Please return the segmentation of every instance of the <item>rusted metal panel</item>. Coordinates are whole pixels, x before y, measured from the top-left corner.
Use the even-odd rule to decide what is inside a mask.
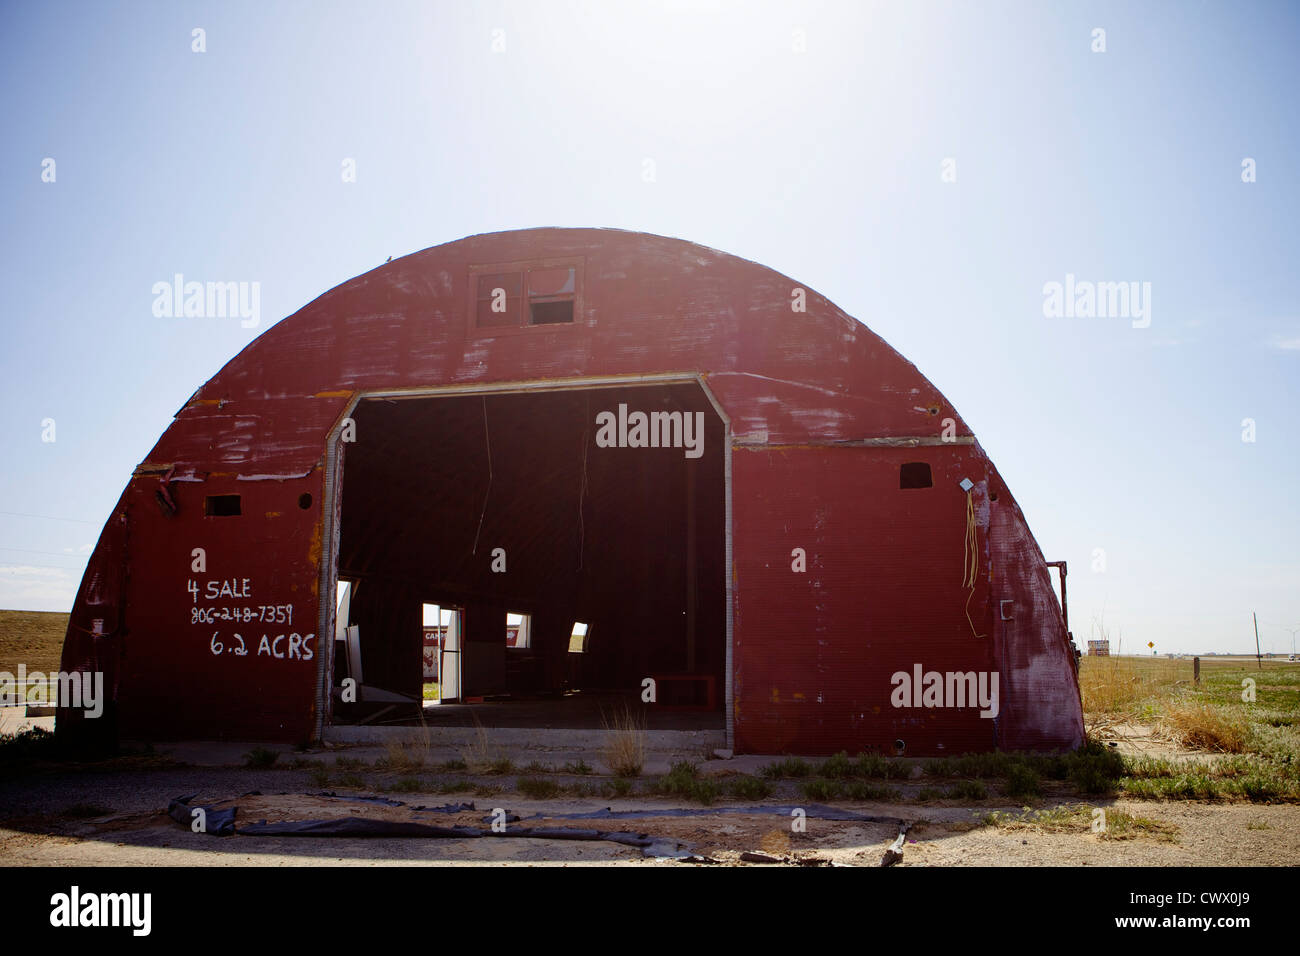
[[[181,411],[136,472],[172,469],[181,480],[213,474],[243,476],[252,480],[261,475],[287,477],[306,473],[320,462],[324,453],[323,435],[341,414],[352,392],[331,395],[252,400],[247,398],[216,404],[191,403]]]
[[[173,482],[169,491],[177,509],[171,515],[157,504],[158,480],[150,476],[134,477],[108,527],[129,526],[133,545],[124,561],[109,550],[95,558],[123,579],[114,601],[122,623],[106,638],[90,641],[93,648],[112,644],[119,733],[136,739],[173,737],[302,740],[310,738],[316,655],[323,649],[314,632],[318,608],[314,574],[319,560],[319,470],[297,480],[245,482],[229,476],[198,482]],[[205,515],[205,498],[238,495],[241,515]],[[65,668],[82,669],[87,638],[70,633],[64,652]],[[102,649],[94,658],[104,662]]]
[[[969,593],[962,587],[967,496],[956,484],[965,476],[984,481],[984,465],[966,448],[930,448],[922,450],[809,448],[777,451],[738,451],[735,455],[737,618],[734,637],[739,688],[735,699],[737,747],[747,751],[809,753],[873,750],[891,753],[900,739],[907,753],[935,754],[988,749],[994,744],[994,720],[979,717],[977,708],[891,706],[894,673],[990,671],[994,666],[987,608],[987,580],[983,572],[970,602],[975,630],[964,614]],[[933,469],[933,488],[899,489],[899,467],[905,461],[927,461]],[[806,571],[796,570],[796,547],[806,553]],[[982,570],[987,568],[987,535],[981,532]]]
[[[1076,746],[1082,742],[1084,730],[1073,645],[1068,638],[1064,620],[1043,555],[1016,503],[1005,492],[994,511],[990,534],[996,559],[993,585],[996,598],[1013,601],[1007,620],[1002,613],[995,615],[995,648],[1007,702],[1000,730],[1000,744],[1004,749],[1031,750]]]
[[[336,287],[262,334],[195,393],[134,475],[90,559],[69,628],[64,665],[113,670],[121,732],[146,736],[238,737],[295,740],[319,732],[331,644],[320,637],[318,591],[333,582],[330,540],[340,523],[322,521],[324,503],[330,434],[359,395],[458,386],[529,389],[566,380],[637,383],[655,375],[705,381],[736,442],[732,451],[715,428],[709,454],[732,454],[731,529],[734,565],[729,678],[736,744],[739,750],[829,752],[906,743],[908,753],[1077,744],[1082,736],[1077,689],[1046,567],[1021,515],[956,410],[905,358],[813,290],[762,266],[679,240],[611,230],[541,229],[472,237],[402,258]],[[925,670],[997,672],[1003,707],[995,722],[963,708],[895,708],[890,704],[891,677],[920,663]],[[515,312],[498,322],[475,277],[500,275],[506,266],[537,270],[518,283]],[[973,591],[963,586],[967,498],[956,482],[969,476],[980,564]],[[899,468],[905,461],[931,464],[932,488],[899,489]],[[542,594],[551,570],[539,557],[517,579],[521,594]],[[537,508],[524,527],[569,542],[571,532]],[[240,495],[238,518],[205,508],[205,498]],[[239,593],[210,602],[202,596],[210,581],[239,581]],[[210,606],[241,615],[237,627],[207,620]],[[1014,624],[997,620],[995,599],[1014,601]],[[806,548],[808,572],[792,573],[790,550]],[[386,478],[359,471],[371,494],[382,495]],[[659,531],[643,517],[634,525],[647,542]],[[554,310],[573,292],[574,322]],[[205,550],[207,570],[192,570],[195,548]],[[534,298],[544,325],[525,326]],[[103,636],[90,637],[90,621],[103,619]],[[237,632],[247,653],[227,650]],[[629,478],[609,471],[611,490]],[[552,470],[575,482],[566,465]]]

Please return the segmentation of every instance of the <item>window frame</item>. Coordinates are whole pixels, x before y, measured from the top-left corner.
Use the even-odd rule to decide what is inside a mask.
[[[589,324],[584,313],[584,286],[585,256],[569,256],[477,264],[469,266],[469,284],[467,300],[467,315],[468,335],[472,338],[489,338],[523,334],[537,330],[559,331]],[[528,272],[570,268],[574,270],[573,321],[532,324],[528,290]],[[479,285],[481,276],[513,272],[521,273],[520,317],[517,324],[497,326],[478,326]],[[545,301],[563,301],[554,296],[546,296]]]

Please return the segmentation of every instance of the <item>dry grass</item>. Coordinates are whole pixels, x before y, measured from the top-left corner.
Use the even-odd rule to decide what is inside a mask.
[[[1111,840],[1123,840],[1144,837],[1158,841],[1174,843],[1179,842],[1179,827],[1175,824],[1148,817],[1135,816],[1122,811],[1112,809],[1107,811],[1105,831],[1099,834],[1100,838]]]
[[[1115,808],[1104,808],[1104,829],[1094,830],[1095,819],[1093,806],[1079,804],[1039,810],[1023,809],[1020,813],[995,811],[983,816],[980,821],[983,825],[1011,831],[1024,830],[1047,833],[1095,833],[1100,840],[1125,840],[1143,837],[1162,842],[1177,842],[1179,830],[1177,825],[1152,818],[1135,816]]]
[[[17,673],[19,664],[25,664],[28,671],[48,672],[59,668],[63,641],[68,626],[69,614],[62,613],[8,610],[0,610],[0,670]]]
[[[644,764],[646,745],[646,733],[643,718],[629,706],[625,704],[610,715],[602,714],[602,722],[605,732],[605,743],[602,749],[602,756],[605,762],[616,775],[626,777],[638,777]]]
[[[420,711],[420,728],[411,731],[406,740],[393,740],[386,743],[384,755],[376,761],[376,767],[399,772],[412,772],[432,764],[432,732]]]
[[[1114,656],[1110,657],[1084,657],[1081,662],[1079,680],[1084,709],[1089,731],[1116,718],[1131,718],[1136,713],[1139,704],[1153,697],[1170,693],[1181,683],[1189,683],[1191,676],[1191,662],[1159,658],[1150,659]]]
[[[1162,729],[1185,747],[1227,753],[1242,753],[1246,751],[1249,737],[1249,724],[1241,712],[1233,712],[1221,706],[1203,703],[1174,704],[1160,722]]]
[[[475,715],[471,714],[475,728],[475,736],[472,742],[461,750],[461,756],[469,771],[475,773],[490,772],[504,763],[503,754],[492,741],[489,732]]]
[[[1018,813],[1011,811],[993,811],[980,817],[980,821],[983,825],[996,827],[1001,830],[1030,830],[1047,833],[1070,832],[1085,832],[1091,828],[1092,808],[1085,805],[1072,805],[1035,810],[1025,807]]]

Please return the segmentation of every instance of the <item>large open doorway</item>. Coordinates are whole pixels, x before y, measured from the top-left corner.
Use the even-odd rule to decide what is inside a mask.
[[[650,730],[723,730],[728,703],[727,437],[725,423],[699,381],[675,381],[468,394],[443,392],[362,397],[350,413],[355,440],[342,443],[331,481],[338,500],[336,578],[351,585],[349,599],[334,606],[335,644],[323,683],[334,691],[325,705],[332,724],[434,724],[599,729],[604,715],[624,705],[636,708]],[[358,690],[345,699],[341,684],[356,671]],[[647,679],[654,680],[655,702],[642,702]]]

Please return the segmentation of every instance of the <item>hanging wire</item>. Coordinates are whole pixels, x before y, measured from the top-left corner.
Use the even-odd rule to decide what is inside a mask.
[[[972,492],[967,490],[967,513],[966,532],[964,544],[963,578],[962,585],[970,591],[964,608],[972,633],[977,638],[982,638],[986,635],[979,634],[970,615],[969,605],[974,593],[978,570],[978,551],[977,524],[975,516]]]
[[[482,396],[482,404],[484,424],[485,442],[487,450],[489,480],[476,533],[472,554],[476,554],[478,542],[486,512],[493,476],[486,404],[486,396]]]
[[[0,515],[13,516],[70,522],[92,525],[99,523],[97,522],[72,518],[6,511],[0,511]]]
[[[584,508],[585,497],[588,485],[588,472],[587,468],[590,421],[590,404],[589,397],[585,397],[586,415],[586,423],[584,427],[584,441],[579,503],[578,507],[579,541],[578,570],[582,569],[583,565],[585,546],[585,533]]]

